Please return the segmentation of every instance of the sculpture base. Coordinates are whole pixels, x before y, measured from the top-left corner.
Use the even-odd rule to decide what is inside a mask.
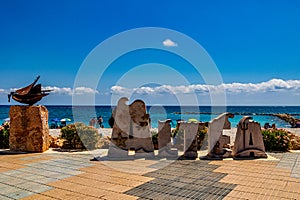
[[[166,147],[159,149],[158,156],[158,157],[163,158],[177,158],[178,156],[178,150],[176,149],[172,149],[168,147]]]
[[[48,111],[45,106],[11,106],[9,116],[10,114],[10,133],[9,146],[11,151],[36,152],[43,152],[49,149],[49,138],[48,115]]]
[[[255,149],[247,149],[249,150],[245,150],[240,152],[235,155],[234,154],[234,158],[238,159],[245,158],[266,158],[268,157],[266,153],[264,151]]]
[[[108,158],[111,159],[121,160],[125,160],[129,159],[128,152],[127,150],[124,150],[118,147],[114,144],[111,142],[109,147],[108,154]]]

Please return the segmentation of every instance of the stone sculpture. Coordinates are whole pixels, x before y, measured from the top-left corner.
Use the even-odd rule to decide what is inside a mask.
[[[231,150],[227,148],[223,148],[227,145],[230,144],[230,137],[226,135],[223,135],[223,130],[226,129],[231,129],[231,124],[228,119],[229,118],[233,118],[234,116],[233,114],[229,113],[223,113],[216,118],[210,121],[208,125],[208,153],[207,158],[221,158],[232,157],[231,152]]]
[[[251,157],[258,158],[267,158],[267,153],[266,155],[261,131],[261,127],[259,123],[252,120],[252,118],[253,117],[245,116],[240,121],[238,125],[235,142],[234,141],[233,156],[236,158],[247,158]]]
[[[118,102],[117,106],[113,112],[114,123],[113,128],[111,141],[108,153],[108,157],[121,158],[128,158],[128,150],[135,150],[135,157],[154,157],[154,149],[151,136],[150,129],[150,122],[149,114],[146,113],[146,107],[145,103],[141,100],[137,100],[129,105],[125,104],[128,102],[128,98],[122,97]]]
[[[38,80],[41,77],[39,76],[38,76],[35,81],[31,84],[23,88],[17,90],[8,94],[8,99],[9,103],[10,101],[11,96],[15,101],[26,104],[31,105],[35,104],[36,103],[42,99],[44,97],[48,95],[51,90],[42,90],[41,88],[41,84],[39,84],[35,85]]]
[[[10,150],[14,151],[35,152],[42,152],[48,150],[49,146],[49,139],[48,116],[48,112],[45,106],[11,106],[9,116],[10,114],[10,133],[9,144]]]
[[[171,147],[172,146],[171,141],[171,128],[170,124],[171,120],[169,118],[168,120],[162,121],[158,121],[158,146],[159,150],[158,155],[160,157],[177,157],[178,155],[178,151],[176,150],[172,150]]]
[[[195,159],[198,157],[197,148],[197,134],[199,126],[199,123],[191,122],[185,122],[181,121],[180,123],[179,121],[179,131],[183,131],[184,133],[184,157],[188,159]]]

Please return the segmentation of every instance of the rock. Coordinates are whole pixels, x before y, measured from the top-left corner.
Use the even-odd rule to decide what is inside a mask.
[[[128,150],[135,150],[135,157],[154,157],[154,148],[151,135],[150,128],[150,116],[146,112],[146,107],[145,103],[141,100],[135,100],[131,105],[127,105],[128,98],[122,97],[118,102],[117,106],[113,112],[114,123],[113,126],[111,142],[109,148],[108,157],[113,158],[124,158],[128,157]]]
[[[225,158],[232,157],[231,152],[226,150],[228,147],[230,143],[230,136],[224,135],[223,134],[224,129],[231,129],[231,124],[228,119],[229,118],[233,118],[234,116],[233,114],[229,113],[223,113],[209,122],[208,127],[208,153],[206,157],[209,159],[216,158]]]
[[[252,117],[246,116],[244,116],[240,121],[238,125],[233,151],[233,157],[236,158],[248,158],[252,157],[257,158],[267,158],[267,154],[265,152],[265,148],[263,140],[262,132],[261,131],[261,127],[259,123],[252,120]]]
[[[199,126],[199,123],[184,122],[180,122],[179,125],[179,130],[184,132],[184,157],[188,159],[196,159],[198,155],[197,150],[197,134]]]
[[[64,144],[65,140],[66,141],[65,139],[61,139],[57,137],[49,135],[49,144],[50,146],[48,147],[53,148],[62,148]]]
[[[273,114],[273,116],[275,116],[289,123],[292,127],[297,128],[295,127],[299,128],[300,126],[300,119],[294,117],[288,114]]]
[[[158,121],[158,145],[159,153],[158,151],[159,157],[177,157],[178,155],[178,151],[176,150],[172,150],[171,147],[172,146],[171,141],[171,128],[170,124],[171,120],[170,119],[163,121]]]
[[[9,142],[10,150],[14,151],[35,152],[43,152],[49,149],[49,139],[48,116],[48,110],[43,106],[10,106],[10,138]]]
[[[294,134],[295,133],[288,132],[288,136],[290,139],[290,145],[291,143],[290,149],[293,150],[300,150],[300,138],[299,136]]]

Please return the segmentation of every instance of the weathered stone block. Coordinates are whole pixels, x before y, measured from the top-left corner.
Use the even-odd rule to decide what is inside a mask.
[[[263,137],[261,131],[261,127],[259,123],[252,120],[252,117],[246,116],[245,115],[240,121],[238,125],[236,136],[234,144],[233,155],[236,158],[247,158],[251,157],[260,158],[267,158],[267,154],[265,153],[265,149],[263,141]]]
[[[50,142],[49,141],[48,115],[48,110],[43,106],[11,106],[9,116],[10,114],[10,138],[9,142],[10,150],[16,151],[33,152],[42,152],[48,150]]]
[[[189,159],[193,159],[197,158],[198,155],[197,150],[197,134],[199,126],[199,123],[181,122],[180,122],[179,126],[179,130],[184,131],[184,157]]]
[[[171,120],[169,118],[168,120],[162,121],[158,121],[158,145],[159,151],[158,153],[159,157],[167,157],[165,158],[173,157],[177,157],[178,155],[178,150],[172,150],[171,147],[171,128],[170,124]]]
[[[171,120],[167,120],[163,121],[158,121],[158,148],[161,149],[168,146],[169,143],[171,143],[171,128],[170,124]]]
[[[208,127],[208,153],[206,157],[203,157],[203,159],[208,159],[221,158],[232,157],[231,153],[231,149],[230,152],[228,149],[224,148],[226,144],[230,144],[230,137],[228,136],[223,135],[223,130],[227,129],[231,129],[231,124],[228,119],[229,118],[233,118],[234,116],[233,114],[229,113],[224,113],[209,122]]]
[[[135,100],[131,105],[127,105],[128,98],[122,97],[118,102],[117,106],[113,112],[114,123],[113,127],[112,136],[112,144],[109,148],[108,155],[110,157],[127,157],[126,151],[135,150],[135,157],[154,157],[154,149],[151,136],[149,114],[146,113],[146,107],[145,103],[141,100]],[[116,148],[118,148],[123,151],[116,151]],[[121,152],[119,156],[117,152]]]

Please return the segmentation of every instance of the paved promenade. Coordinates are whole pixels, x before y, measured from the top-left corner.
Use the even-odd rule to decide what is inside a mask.
[[[122,161],[89,161],[93,156],[86,152],[80,153],[73,153],[48,151],[40,154],[6,154],[1,150],[0,161],[0,199],[73,199],[197,199],[300,199],[300,153],[270,153],[268,159],[254,160],[224,160],[220,161],[186,160],[146,160],[142,159]]]

